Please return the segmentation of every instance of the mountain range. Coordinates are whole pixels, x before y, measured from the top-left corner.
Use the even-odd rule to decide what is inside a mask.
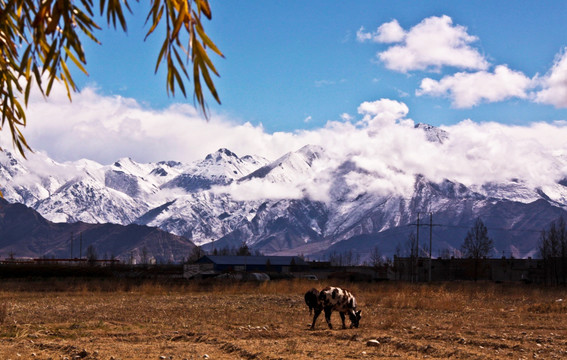
[[[257,155],[239,156],[227,149],[220,149],[201,160],[190,163],[171,161],[140,163],[128,158],[120,159],[108,166],[88,160],[60,163],[41,153],[34,154],[23,160],[7,152],[0,153],[0,188],[8,202],[22,204],[36,211],[50,223],[43,231],[48,231],[59,223],[80,224],[75,226],[84,228],[88,224],[110,224],[156,228],[180,237],[168,239],[174,243],[185,240],[209,249],[234,248],[246,243],[250,248],[272,255],[289,255],[302,254],[312,259],[326,259],[333,254],[351,252],[360,261],[368,260],[372,251],[377,248],[383,256],[405,255],[410,233],[417,235],[422,256],[427,254],[431,235],[433,256],[458,252],[465,236],[476,218],[482,219],[494,241],[492,256],[536,257],[540,231],[566,212],[567,206],[567,181],[563,180],[549,186],[532,186],[516,178],[500,182],[466,185],[453,179],[429,179],[421,174],[409,174],[402,168],[386,168],[386,172],[402,175],[411,182],[393,188],[384,186],[384,175],[361,166],[355,153],[345,157],[336,157],[333,151],[319,146],[307,145],[272,161]],[[423,132],[425,140],[440,145],[451,135],[430,125],[418,124],[413,131]],[[110,236],[107,242],[98,242],[99,251],[124,253]],[[24,246],[23,237],[17,251],[28,256],[42,255],[37,247]],[[61,234],[58,241],[44,245],[54,254],[65,251]],[[149,238],[141,238],[152,252],[159,252],[158,247],[148,245]],[[10,249],[0,245],[0,257]],[[175,245],[166,250],[175,253]],[[143,245],[137,244],[132,248],[141,249]],[[85,232],[77,228],[74,233]]]

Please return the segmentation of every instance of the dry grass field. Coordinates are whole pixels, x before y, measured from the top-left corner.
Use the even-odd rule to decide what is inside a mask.
[[[63,280],[45,280],[29,282],[0,282],[0,359],[315,359],[380,359],[384,358],[419,359],[429,358],[444,359],[567,359],[567,289],[481,283],[413,284],[391,283],[367,284],[335,284],[349,288],[356,296],[363,315],[359,329],[340,329],[340,315],[333,313],[334,330],[328,330],[323,315],[319,318],[314,331],[308,329],[311,319],[303,299],[304,292],[314,286],[320,289],[331,283],[300,281],[276,281],[259,284],[249,283],[205,283],[167,284],[153,283],[130,284],[126,282],[94,280],[86,282]],[[378,340],[378,346],[367,346],[368,340]]]

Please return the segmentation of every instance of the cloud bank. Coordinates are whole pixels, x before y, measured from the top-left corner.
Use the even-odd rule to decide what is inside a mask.
[[[69,102],[63,89],[54,87],[54,91],[47,100],[36,94],[31,100],[27,111],[28,125],[22,132],[34,150],[44,150],[49,156],[58,161],[66,161],[84,158],[94,160],[103,164],[109,164],[122,157],[130,157],[141,162],[152,162],[164,160],[175,160],[187,162],[203,158],[207,154],[224,147],[241,154],[252,153],[274,158],[281,155],[283,149],[287,149],[295,134],[281,133],[267,134],[261,125],[255,126],[249,123],[237,123],[220,114],[214,114],[209,121],[203,120],[194,107],[186,104],[177,104],[162,110],[147,108],[135,100],[118,96],[103,96],[94,88],[85,88],[79,93],[73,95],[73,101]],[[7,130],[0,134],[3,148],[8,149],[12,147]]]
[[[409,110],[406,104],[388,99],[382,99],[372,102],[365,102],[358,107],[360,117],[356,122],[344,121],[329,122],[324,128],[294,135],[296,142],[319,145],[325,149],[325,156],[315,163],[310,177],[302,177],[295,183],[272,185],[264,182],[235,184],[227,191],[241,199],[252,200],[262,199],[268,193],[281,198],[294,198],[306,195],[318,200],[327,201],[329,196],[356,196],[367,193],[408,196],[412,194],[416,175],[423,175],[426,179],[439,183],[447,179],[464,185],[478,188],[487,184],[520,184],[535,194],[534,190],[540,188],[557,188],[557,182],[567,177],[567,144],[564,140],[567,135],[567,122],[535,123],[525,126],[511,126],[493,122],[479,124],[467,119],[455,125],[441,127],[449,136],[442,142],[428,141],[425,132],[414,126],[414,121],[408,118]],[[348,190],[348,194],[337,194],[336,179],[341,178]]]
[[[296,183],[282,185],[249,183],[247,188],[236,187],[230,191],[238,192],[240,198],[262,197],[267,195],[294,198],[306,195],[323,201],[331,192],[341,166],[349,164],[354,168],[341,176],[352,193],[405,194],[412,192],[415,175],[420,174],[433,181],[439,182],[448,179],[470,186],[491,183],[506,183],[518,178],[528,187],[554,186],[556,182],[567,177],[567,122],[535,123],[525,126],[511,126],[498,123],[477,123],[466,120],[455,125],[441,127],[450,136],[441,143],[428,141],[424,132],[414,127],[414,121],[409,116],[411,111],[405,103],[389,99],[364,102],[358,106],[358,115],[337,115],[337,120],[328,122],[324,127],[307,131],[267,133],[261,126],[237,123],[217,114],[208,122],[199,117],[192,105],[176,105],[160,111],[148,109],[131,99],[101,95],[94,89],[84,89],[70,105],[63,92],[48,101],[33,99],[29,109],[29,124],[24,133],[32,146],[59,161],[75,161],[84,157],[107,165],[122,157],[130,157],[139,162],[152,162],[164,160],[177,160],[187,162],[200,159],[224,146],[239,155],[258,155],[273,160],[288,152],[297,150],[308,144],[323,147],[326,156],[314,163],[313,172]]]

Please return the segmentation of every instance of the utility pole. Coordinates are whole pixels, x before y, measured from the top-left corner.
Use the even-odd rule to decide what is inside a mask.
[[[429,275],[428,282],[431,282],[432,280],[432,231],[433,225],[432,216],[432,212],[430,212],[430,222],[429,227],[430,233],[429,256]]]
[[[428,277],[428,281],[431,282],[432,280],[432,230],[434,226],[441,226],[441,224],[433,224],[432,216],[432,212],[429,212],[430,218],[429,224],[420,222],[420,211],[417,214],[417,222],[409,225],[416,225],[417,230],[416,241],[416,258],[415,265],[413,262],[411,266],[416,268],[415,279],[412,271],[412,281],[419,281],[419,274],[418,270],[419,260],[419,234],[420,226],[429,226],[429,252]]]
[[[420,212],[417,212],[417,219],[416,223],[410,224],[411,226],[416,225],[416,233],[415,244],[413,244],[413,241],[410,245],[410,277],[412,282],[418,282],[419,280],[418,266],[419,262],[419,241],[420,219]],[[415,261],[413,258],[415,253]],[[414,252],[414,245],[416,250]]]
[[[420,218],[420,214],[418,211],[417,216],[417,226],[416,245],[416,255],[415,272],[415,276],[416,282],[419,282],[419,272],[418,268],[419,264],[419,238]]]

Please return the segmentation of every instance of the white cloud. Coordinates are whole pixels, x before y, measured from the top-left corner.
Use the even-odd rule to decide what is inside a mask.
[[[558,108],[563,108],[567,107],[567,47],[556,58],[554,64],[548,74],[539,80],[542,87],[542,90],[535,94],[535,101],[539,103],[550,104]]]
[[[476,70],[485,70],[489,65],[485,58],[475,49],[469,45],[478,39],[468,34],[465,26],[453,25],[452,19],[445,15],[440,17],[430,17],[425,19],[405,33],[396,20],[386,23],[379,27],[376,33],[370,34],[361,29],[357,34],[359,41],[370,40],[382,42],[396,42],[401,43],[390,47],[386,50],[378,53],[378,57],[385,65],[389,69],[406,73],[413,70],[432,70],[437,71],[444,66]]]
[[[567,123],[535,123],[528,126],[511,126],[495,123],[479,124],[469,121],[442,128],[450,134],[443,144],[428,142],[422,130],[414,128],[412,119],[408,119],[409,107],[404,103],[388,99],[364,102],[358,108],[358,118],[343,116],[343,121],[330,122],[321,128],[305,131],[266,133],[262,126],[235,123],[215,113],[209,122],[204,121],[191,106],[177,105],[160,111],[147,109],[131,99],[103,96],[92,89],[86,89],[69,104],[63,93],[47,101],[33,99],[28,110],[29,125],[24,132],[34,149],[45,150],[48,155],[61,162],[88,158],[106,164],[123,157],[130,157],[141,162],[168,160],[190,161],[199,159],[223,146],[241,156],[249,154],[275,159],[290,151],[295,151],[307,144],[318,145],[325,149],[328,158],[317,163],[314,172],[294,183],[279,185],[252,182],[239,193],[241,197],[300,197],[305,195],[323,200],[334,193],[338,167],[351,162],[358,170],[345,173],[343,180],[353,192],[373,192],[381,194],[407,194],[411,192],[415,175],[420,174],[434,181],[449,179],[469,185],[480,185],[491,182],[505,182],[515,178],[534,188],[550,185],[567,176]],[[33,168],[45,166],[41,164],[32,164]]]
[[[534,84],[532,80],[520,72],[511,70],[506,65],[501,65],[496,67],[493,73],[483,71],[472,73],[461,72],[450,76],[445,76],[439,81],[428,78],[423,79],[420,86],[420,89],[416,91],[416,95],[446,96],[452,99],[453,106],[459,108],[468,108],[477,105],[482,102],[491,102],[502,101],[513,97],[524,99],[528,98],[528,91]]]
[[[512,126],[496,123],[486,123],[480,124],[467,120],[445,129],[451,132],[448,141],[438,149],[442,152],[435,155],[443,157],[443,161],[435,165],[435,171],[437,178],[453,178],[467,185],[480,185],[492,182],[504,182],[513,179],[521,179],[528,187],[535,188],[553,184],[567,175],[567,146],[564,140],[567,135],[567,126],[563,123],[550,124],[544,123],[534,123],[528,126]]]
[[[357,41],[362,42],[369,40],[372,40],[372,34],[365,31],[364,27],[362,27],[357,31],[356,35]]]
[[[544,123],[535,123],[528,126],[510,126],[497,123],[488,123],[480,124],[467,120],[455,125],[443,128],[450,136],[441,144],[427,141],[422,131],[409,126],[397,125],[391,126],[385,131],[375,134],[364,129],[354,130],[343,136],[341,145],[334,145],[336,150],[343,154],[342,158],[352,160],[361,168],[368,172],[367,177],[357,173],[348,174],[349,182],[354,189],[359,188],[361,192],[373,190],[382,194],[408,194],[412,192],[415,175],[420,174],[431,180],[439,182],[448,179],[470,186],[479,186],[489,183],[508,183],[513,179],[520,179],[529,188],[534,189],[543,186],[551,186],[561,179],[567,177],[567,144],[564,139],[567,135],[567,124],[563,123],[550,124]]]
[[[304,120],[305,123],[309,123],[312,119],[312,116],[307,116]]]
[[[248,123],[236,123],[221,115],[213,113],[209,121],[204,120],[192,105],[178,104],[162,110],[157,110],[146,108],[134,100],[116,96],[102,96],[94,88],[84,88],[81,93],[74,94],[72,103],[67,99],[65,91],[54,85],[54,91],[46,101],[40,96],[34,96],[30,101],[27,112],[28,124],[22,131],[32,149],[44,150],[49,156],[58,161],[65,161],[86,158],[105,164],[109,164],[122,157],[131,157],[137,161],[144,162],[167,160],[190,161],[201,159],[207,154],[213,152],[222,147],[228,148],[240,155],[253,154],[261,154],[269,158],[276,158],[284,152],[304,145],[295,140],[298,134],[278,132],[268,135],[261,125],[255,126]],[[3,148],[10,149],[12,144],[5,130],[1,135]]]
[[[393,124],[405,118],[409,111],[409,109],[406,104],[394,100],[386,99],[382,99],[372,102],[363,102],[358,108],[358,113],[364,116],[362,121],[369,129],[376,129]]]
[[[303,197],[304,193],[298,184],[286,183],[273,183],[259,179],[251,179],[250,181],[239,183],[235,183],[223,187],[217,186],[212,189],[213,192],[226,193],[230,193],[233,199],[237,201],[249,201],[267,199],[295,199]]]
[[[345,121],[349,121],[353,120],[353,119],[352,115],[351,115],[347,113],[342,113],[340,116],[341,120]]]
[[[361,27],[357,32],[357,41],[362,42],[369,40],[374,42],[383,43],[392,43],[401,42],[404,38],[406,34],[402,27],[399,25],[398,21],[394,19],[390,22],[382,24],[375,32],[369,33],[364,31],[364,27]]]
[[[440,182],[446,179],[478,188],[486,183],[501,183],[508,184],[514,179],[519,179],[526,188],[534,189],[553,185],[567,175],[567,123],[535,123],[528,126],[510,126],[497,123],[478,124],[468,120],[443,128],[450,136],[442,143],[433,143],[427,140],[423,131],[414,128],[406,118],[408,108],[405,104],[385,99],[377,101],[362,103],[359,108],[364,119],[356,124],[339,122],[332,122],[323,128],[298,134],[296,139],[308,144],[315,144],[324,148],[329,158],[319,162],[311,177],[282,185],[252,183],[248,185],[239,184],[230,189],[231,193],[247,199],[260,199],[271,194],[276,198],[290,198],[308,196],[324,201],[331,196],[354,196],[365,193],[408,196],[413,192],[415,176],[419,174],[432,181]],[[348,194],[337,194],[337,169],[350,162],[353,170],[342,172],[342,180],[348,190]],[[377,132],[374,121],[379,121],[382,127]]]

